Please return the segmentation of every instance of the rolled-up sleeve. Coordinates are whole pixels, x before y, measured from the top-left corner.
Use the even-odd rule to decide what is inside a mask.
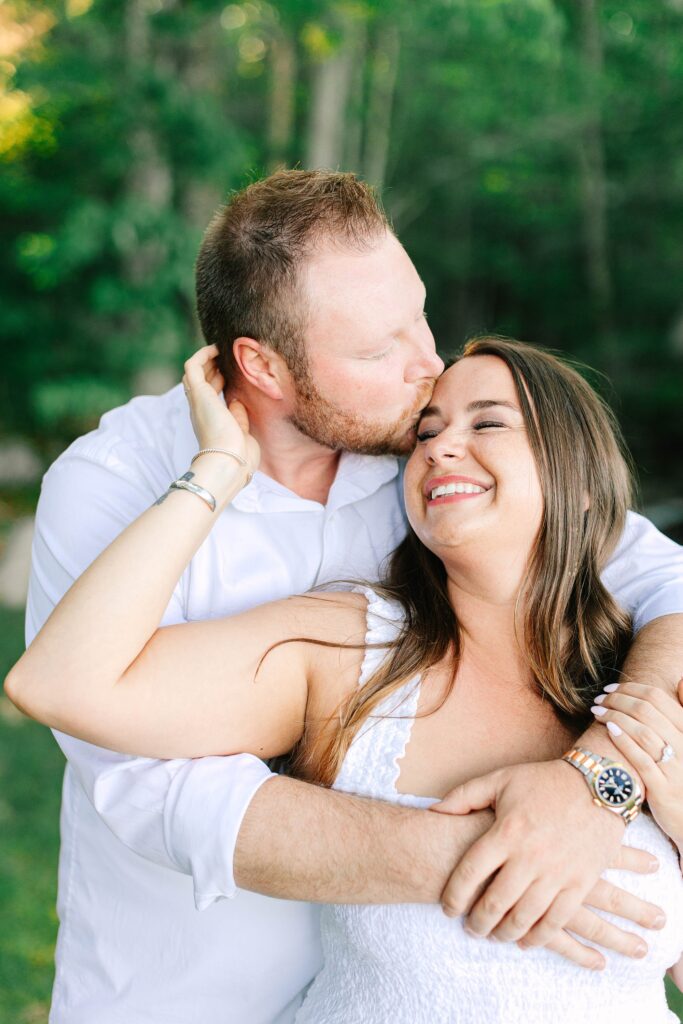
[[[633,512],[629,512],[624,533],[603,574],[603,582],[620,604],[632,614],[636,632],[651,620],[665,615],[683,613],[683,548],[662,534],[649,520]]]
[[[55,737],[89,800],[114,835],[137,854],[157,864],[193,876],[195,904],[200,910],[222,898],[232,898],[236,890],[233,873],[234,848],[243,817],[256,790],[273,774],[256,756],[240,755],[192,760],[160,761],[114,753],[57,732]],[[158,466],[145,467],[143,454],[127,452],[124,460],[111,439],[104,454],[67,453],[46,473],[37,510],[26,620],[26,640],[29,644],[65,592],[102,550],[161,493]],[[163,625],[184,621],[181,579],[164,616]]]

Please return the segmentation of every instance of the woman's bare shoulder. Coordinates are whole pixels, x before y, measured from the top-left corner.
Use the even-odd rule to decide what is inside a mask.
[[[293,620],[301,627],[312,640],[322,640],[332,644],[346,645],[364,642],[366,630],[367,598],[363,593],[352,591],[313,591],[287,600]]]
[[[325,719],[335,714],[339,706],[357,687],[365,652],[367,599],[363,593],[347,591],[316,591],[294,599],[301,628],[299,636],[313,642],[307,645],[306,659],[308,664],[309,696],[307,710],[308,727],[315,732]]]

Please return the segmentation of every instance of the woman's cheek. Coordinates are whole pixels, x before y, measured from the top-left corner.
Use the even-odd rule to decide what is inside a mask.
[[[403,486],[404,496],[404,504],[408,520],[414,530],[422,500],[421,486],[419,486],[417,461],[419,457],[419,449],[416,449],[407,461],[404,476]]]

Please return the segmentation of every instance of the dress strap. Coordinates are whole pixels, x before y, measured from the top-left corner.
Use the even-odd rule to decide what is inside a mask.
[[[363,723],[348,751],[334,785],[335,789],[398,802],[414,804],[414,798],[408,797],[402,800],[403,794],[398,793],[396,785],[400,772],[399,760],[404,756],[419,702],[420,680],[419,674],[390,694]],[[388,645],[399,636],[405,622],[405,613],[399,602],[387,600],[368,587],[355,587],[355,592],[363,593],[367,600],[367,615],[366,644]],[[365,651],[358,684],[363,686],[381,665],[388,653],[388,646],[372,646]]]

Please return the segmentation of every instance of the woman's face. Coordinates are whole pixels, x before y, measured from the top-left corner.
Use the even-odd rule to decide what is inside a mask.
[[[410,523],[420,540],[437,555],[448,559],[448,550],[473,545],[483,555],[503,550],[525,565],[542,520],[543,500],[536,464],[531,450],[513,378],[506,364],[496,356],[483,355],[463,358],[443,374],[438,381],[429,407],[424,411],[417,429],[418,443],[407,464],[404,483],[406,507]]]

